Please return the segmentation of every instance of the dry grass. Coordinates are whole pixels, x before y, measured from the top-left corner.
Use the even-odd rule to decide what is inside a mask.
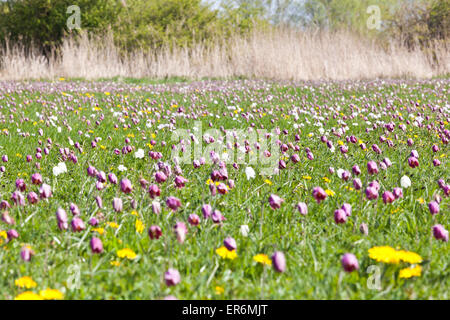
[[[334,33],[305,33],[279,29],[268,32],[255,32],[247,38],[237,37],[208,48],[199,43],[191,49],[178,48],[173,50],[163,49],[151,52],[136,52],[125,58],[121,57],[111,38],[107,36],[103,39],[83,36],[78,39],[65,39],[60,56],[51,58],[49,62],[39,54],[33,53],[26,55],[23,49],[16,47],[8,47],[0,52],[0,79],[14,80],[61,77],[94,79],[121,76],[140,78],[146,77],[161,78],[178,76],[190,78],[217,77],[227,78],[241,76],[252,78],[264,78],[290,80],[309,80],[330,79],[334,80],[401,77],[410,78],[427,78],[450,73],[450,51],[447,45],[436,46],[432,51],[435,55],[434,64],[429,55],[420,50],[410,51],[394,43],[387,48],[383,48],[373,41],[344,32]]]

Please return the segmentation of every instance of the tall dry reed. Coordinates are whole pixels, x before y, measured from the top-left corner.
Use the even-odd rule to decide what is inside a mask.
[[[146,77],[161,78],[177,76],[191,78],[216,77],[227,78],[242,76],[252,78],[264,78],[288,80],[312,80],[327,79],[332,80],[403,77],[408,78],[426,78],[450,73],[450,52],[448,44],[444,42],[426,51],[417,49],[409,50],[393,42],[388,46],[383,47],[375,41],[357,36],[348,32],[300,32],[288,29],[276,29],[271,31],[257,31],[246,37],[235,37],[226,41],[218,41],[216,45],[207,47],[200,43],[189,49],[183,48],[168,49],[164,48],[152,51],[137,51],[123,57],[110,36],[101,38],[84,35],[76,39],[72,38],[65,39],[58,55],[53,55],[48,60],[35,51],[27,52],[18,46],[8,46],[0,51],[0,79],[20,80],[25,79],[49,79],[58,77],[96,79],[120,76],[140,78]]]

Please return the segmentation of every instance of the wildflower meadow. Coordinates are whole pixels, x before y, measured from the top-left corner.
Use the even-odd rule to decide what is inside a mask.
[[[328,81],[302,82],[261,80],[147,81],[86,81],[61,79],[53,81],[0,81],[0,287],[0,299],[449,299],[449,264],[450,126],[449,79]]]

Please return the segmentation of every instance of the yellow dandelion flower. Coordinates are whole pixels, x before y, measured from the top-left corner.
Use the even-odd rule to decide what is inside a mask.
[[[308,176],[303,176],[303,179],[307,180],[311,180],[312,179],[311,176],[307,175]]]
[[[321,178],[323,179],[325,183],[329,183],[331,180],[327,177],[325,177]]]
[[[412,268],[411,267],[407,268],[401,269],[399,273],[399,278],[406,278],[417,277],[421,276],[422,269],[420,265],[418,265]]]
[[[145,224],[139,219],[137,219],[135,223],[135,228],[137,232],[142,234],[143,231],[145,227]]]
[[[398,264],[400,262],[400,258],[396,250],[391,247],[387,246],[377,246],[368,250],[370,258],[375,260],[379,262],[394,264]]]
[[[401,261],[413,264],[419,263],[423,261],[421,256],[416,253],[410,251],[400,250],[395,250],[394,248],[387,246],[380,246],[369,249],[369,257],[379,262],[397,264]]]
[[[265,179],[264,182],[269,185],[272,185],[273,184],[272,181],[271,181],[267,179]]]
[[[15,280],[15,285],[21,288],[25,288],[28,289],[33,288],[37,286],[36,282],[30,277],[29,276],[25,276]]]
[[[207,185],[209,185],[213,183],[214,182],[210,179],[209,178],[206,182]]]
[[[138,216],[138,212],[134,210],[130,213],[133,214],[131,215]]]
[[[344,145],[344,142],[340,140],[338,140],[338,144],[340,145]]]
[[[414,252],[402,250],[398,250],[400,251],[397,251],[399,256],[401,260],[408,263],[413,264],[421,263],[423,260],[421,256]]]
[[[215,288],[215,292],[218,296],[219,295],[223,294],[225,290],[224,289],[224,288],[220,286],[216,286]]]
[[[116,267],[120,266],[120,262],[118,261],[111,261],[110,264],[114,266],[118,266]]]
[[[328,196],[334,196],[335,194],[335,192],[329,189],[326,189],[325,191]]]
[[[265,254],[258,254],[253,257],[253,260],[264,265],[272,266],[272,262],[270,258]]]
[[[115,229],[119,228],[119,225],[117,223],[113,222],[107,222],[107,223],[110,227]]]
[[[5,238],[3,239],[7,239],[7,232],[2,230],[0,232],[0,237]]]
[[[92,231],[99,233],[101,235],[103,235],[105,232],[104,228],[93,228]]]
[[[216,253],[221,257],[225,259],[228,259],[232,260],[236,258],[237,256],[236,250],[229,251],[225,246],[219,247],[221,248],[216,249]]]
[[[43,298],[39,295],[35,293],[30,291],[26,291],[18,295],[13,299],[16,300],[43,300]]]
[[[42,290],[39,293],[39,294],[43,299],[48,300],[60,300],[64,299],[64,296],[59,290],[55,289],[50,289],[46,288],[48,289]]]
[[[117,251],[117,256],[120,258],[126,258],[130,260],[131,260],[135,259],[137,255],[136,254],[134,251],[128,248],[125,248]]]
[[[422,198],[419,198],[415,201],[417,201],[421,204],[424,204],[425,202],[426,201]]]

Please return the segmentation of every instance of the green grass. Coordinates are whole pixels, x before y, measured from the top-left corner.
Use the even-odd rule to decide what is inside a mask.
[[[0,230],[16,229],[21,237],[0,246],[0,298],[11,299],[28,289],[16,287],[14,280],[29,275],[38,285],[30,291],[54,288],[63,292],[66,299],[161,299],[170,294],[183,299],[449,299],[449,243],[435,240],[430,229],[438,222],[448,230],[449,198],[445,198],[437,183],[438,178],[450,178],[448,145],[442,144],[435,132],[409,125],[404,133],[397,126],[409,119],[409,114],[431,116],[430,124],[445,120],[443,115],[433,111],[425,105],[448,105],[449,80],[436,80],[424,82],[348,83],[323,83],[299,87],[254,81],[218,82],[218,87],[208,88],[177,78],[169,81],[187,89],[183,92],[175,90],[156,93],[148,85],[166,82],[124,78],[107,82],[109,95],[90,86],[85,93],[79,83],[55,92],[42,88],[37,91],[0,91],[1,116],[0,155],[7,154],[6,172],[0,175],[0,190],[2,199],[9,200],[17,178],[23,178],[27,185],[27,192],[39,190],[31,182],[31,175],[38,171],[53,190],[53,197],[35,205],[15,206],[8,210],[17,223],[13,227],[0,222]],[[147,156],[152,133],[157,143],[152,150],[163,153],[163,161],[171,162],[172,133],[166,128],[157,131],[157,125],[168,123],[168,119],[158,119],[156,113],[170,117],[167,111],[176,112],[173,104],[185,107],[186,114],[195,113],[205,132],[210,121],[215,128],[247,129],[252,122],[269,130],[276,127],[289,130],[288,134],[278,136],[281,141],[300,145],[300,163],[288,162],[286,169],[271,177],[256,175],[255,179],[247,180],[243,163],[237,171],[228,163],[229,178],[237,185],[225,195],[211,196],[207,184],[211,171],[209,164],[195,170],[191,163],[181,165],[183,176],[190,180],[182,190],[173,187],[173,178],[160,185],[162,214],[152,214],[150,196],[139,185],[140,177],[154,183],[155,161]],[[376,176],[381,186],[379,200],[367,201],[362,191],[352,190],[352,178],[347,183],[328,171],[329,166],[350,170],[357,163],[362,171],[360,178],[364,185],[376,177],[368,177],[366,166],[368,160],[382,161],[386,156],[394,165]],[[416,252],[423,257],[421,277],[400,280],[397,273],[408,264],[385,265],[368,258],[368,248],[385,245]],[[350,129],[340,138],[329,135],[336,149],[333,154],[320,139],[319,128],[310,114],[300,113],[297,122],[291,113],[294,106],[316,113],[318,105],[339,107],[336,120],[328,109],[330,119],[323,129],[339,128],[337,120],[352,113],[351,104],[361,109],[354,119],[345,119]],[[134,189],[131,195],[124,195],[118,186],[108,183],[102,192],[95,189],[95,179],[86,175],[87,165],[132,181]],[[58,208],[65,208],[71,221],[70,202],[78,204],[87,230],[77,233],[58,230],[55,213]],[[367,126],[362,117],[372,112],[381,115],[376,121],[395,122],[396,129],[387,136],[395,142],[392,149],[378,140],[384,129],[365,132]],[[253,256],[262,252],[270,257],[275,250],[284,252],[287,263],[286,273],[279,273],[254,261]],[[182,245],[176,241],[172,226],[178,221],[186,222],[190,213],[197,213],[202,219],[198,227],[189,226],[186,240]],[[410,176],[412,187],[403,190],[405,197],[385,206],[380,194],[399,186],[402,175]],[[59,147],[72,149],[78,157],[77,165],[67,161],[68,172],[55,177],[51,169],[61,161]],[[238,258],[225,261],[214,252],[228,235],[236,239]],[[220,226],[202,218],[201,207],[205,202],[224,213],[227,220]],[[145,149],[145,159],[135,159],[132,154],[114,155],[114,148],[122,149],[128,136],[135,149]],[[353,212],[346,223],[337,225],[332,214],[345,202],[352,204]],[[348,251],[358,258],[360,270],[345,274],[340,257]],[[370,265],[380,266],[382,290],[368,289],[371,274],[366,271]],[[163,274],[170,266],[180,271],[181,281],[176,287],[166,287]],[[248,122],[239,114],[236,120],[221,114],[233,105],[256,116]],[[335,195],[318,204],[310,194],[315,186],[335,191]],[[45,148],[47,137],[54,141],[49,154],[40,160],[40,170],[35,168],[35,148]],[[88,242],[94,234],[103,241],[104,253],[97,255],[91,253]],[[101,212],[105,218],[99,225],[107,232],[100,236],[86,222]],[[432,217],[427,206],[437,192],[443,197],[438,215]],[[129,114],[124,123],[133,126],[125,131],[110,111],[121,111],[125,105]],[[183,205],[177,212],[171,214],[164,201],[170,195],[178,197]],[[30,262],[21,261],[20,250],[23,244],[29,244],[36,253]],[[285,200],[279,210],[271,210],[267,200],[272,192]],[[407,159],[412,149],[419,151],[420,167],[413,169],[408,167]],[[128,247],[138,254],[135,260],[118,259],[117,250]],[[150,240],[147,234],[149,226],[157,224],[164,233],[160,240]],[[368,152],[345,140],[346,135],[354,135],[368,145]],[[113,212],[112,197],[121,197],[125,203],[123,213]],[[194,119],[176,118],[176,127],[190,129],[194,126]],[[301,200],[308,204],[308,216],[301,216],[294,207]],[[388,105],[396,107],[385,111],[401,113],[405,119],[400,121],[382,113]],[[70,289],[67,284],[78,275],[70,270],[80,270],[79,289]],[[347,159],[340,153],[338,139],[350,147]],[[294,123],[301,124],[300,141],[294,142]],[[365,236],[358,231],[361,222],[368,223],[369,235]],[[134,229],[137,218],[145,223],[142,235]],[[83,154],[69,144],[69,137],[83,146]],[[246,224],[251,229],[247,238],[240,234],[240,226]],[[304,147],[310,147],[315,160],[306,160]],[[384,152],[380,155],[375,154],[370,147],[375,142]],[[98,208],[94,200],[98,194],[103,198],[103,209]],[[143,85],[142,90],[133,91],[123,84]],[[132,214],[131,199],[137,200],[137,217]],[[55,126],[45,124],[50,115],[56,115]],[[362,111],[366,103],[379,107],[373,111]],[[150,129],[145,126],[147,118],[157,121]],[[90,144],[95,137],[102,137],[95,149]],[[430,150],[434,143],[441,149],[436,155]],[[434,167],[431,160],[438,157],[442,165]],[[115,222],[121,227],[112,229],[105,222]],[[34,155],[31,164],[24,161],[27,154]],[[404,142],[411,137],[415,144],[411,148]],[[117,169],[121,164],[129,168],[124,173]],[[222,294],[215,293],[217,285],[225,289]],[[94,125],[102,113],[104,118],[100,125]],[[18,131],[31,133],[28,137],[20,137]],[[139,118],[141,123],[134,125],[131,118]],[[43,115],[43,122],[39,121],[36,111]],[[38,135],[39,127],[45,131],[42,137]],[[111,261],[120,261],[120,266],[111,265]],[[419,107],[409,104],[420,100]],[[91,121],[89,127],[82,117]],[[213,114],[203,116],[204,110]]]

